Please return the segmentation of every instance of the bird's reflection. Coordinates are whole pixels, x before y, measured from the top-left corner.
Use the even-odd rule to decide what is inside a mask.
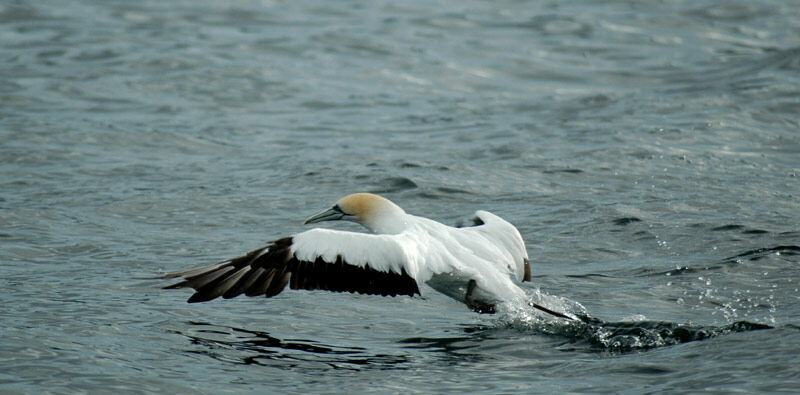
[[[394,369],[401,368],[410,360],[406,355],[375,354],[362,347],[328,345],[318,341],[302,339],[280,339],[265,332],[241,328],[221,326],[202,322],[188,322],[185,330],[175,330],[174,332],[186,337],[194,344],[202,347],[186,350],[186,352],[200,354],[224,362],[249,365],[259,365],[286,368],[302,367],[312,369],[340,369],[361,370],[366,368],[375,369]]]
[[[172,331],[186,337],[193,346],[184,352],[206,356],[222,362],[237,364],[267,366],[285,369],[327,370],[332,369],[362,370],[412,369],[420,364],[441,363],[445,364],[478,362],[498,357],[492,350],[511,341],[521,341],[546,348],[550,347],[567,352],[636,352],[689,342],[705,340],[730,333],[773,328],[767,325],[741,321],[718,327],[651,321],[627,322],[605,322],[585,316],[581,322],[570,321],[555,332],[525,323],[510,323],[506,326],[461,326],[449,335],[430,337],[411,337],[397,340],[397,348],[385,353],[377,353],[365,347],[332,345],[319,341],[294,338],[281,339],[262,331],[216,325],[202,322],[188,322],[184,329]]]

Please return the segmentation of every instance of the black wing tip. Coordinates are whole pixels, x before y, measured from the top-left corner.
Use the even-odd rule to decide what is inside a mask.
[[[209,301],[221,296],[226,299],[232,298],[244,293],[249,296],[261,295],[265,292],[258,280],[274,282],[272,277],[262,276],[265,272],[284,271],[289,258],[289,253],[293,238],[287,237],[275,241],[266,246],[252,251],[239,257],[214,264],[178,272],[168,273],[158,277],[160,279],[183,277],[183,281],[165,286],[161,289],[193,288],[195,292],[186,302],[191,303],[197,303]],[[279,284],[267,284],[272,297],[281,292],[284,287]],[[242,273],[240,270],[248,266],[256,270]]]
[[[188,300],[187,298],[187,303],[197,303],[206,302],[217,298],[219,296],[210,296],[206,294],[199,292],[195,292]]]
[[[531,303],[531,306],[539,310],[560,318],[566,319],[571,321],[576,319],[563,313],[557,312],[535,303]]]

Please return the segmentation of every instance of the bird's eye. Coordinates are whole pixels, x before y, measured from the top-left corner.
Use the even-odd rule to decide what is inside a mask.
[[[342,214],[346,214],[344,212],[338,204],[337,204],[333,206],[332,209],[333,210]]]

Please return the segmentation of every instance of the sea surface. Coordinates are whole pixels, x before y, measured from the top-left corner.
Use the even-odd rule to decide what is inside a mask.
[[[0,393],[330,393],[797,392],[800,388],[800,4],[796,1],[335,1],[0,1]],[[506,218],[520,229],[533,265],[533,282],[524,285],[532,300],[582,316],[581,322],[550,322],[518,306],[484,316],[423,286],[423,297],[382,297],[288,290],[273,299],[244,297],[187,305],[188,290],[162,290],[169,282],[147,278],[227,259],[304,229],[303,219],[357,190],[381,193],[410,212],[452,225],[482,208]],[[357,231],[353,223],[323,225]]]

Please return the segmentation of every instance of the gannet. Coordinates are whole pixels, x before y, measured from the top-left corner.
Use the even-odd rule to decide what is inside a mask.
[[[164,288],[193,288],[196,292],[188,299],[189,303],[208,301],[219,297],[232,298],[240,295],[274,297],[288,285],[291,289],[320,290],[378,295],[421,295],[419,284],[423,283],[481,313],[493,313],[498,302],[525,301],[526,294],[517,283],[531,280],[530,262],[522,237],[512,224],[487,211],[476,211],[472,226],[451,227],[427,218],[412,215],[384,197],[368,193],[356,193],[341,198],[332,207],[306,219],[305,224],[339,220],[353,221],[366,227],[372,234],[316,228],[276,240],[264,247],[235,258],[204,267],[163,274],[160,278],[167,279],[181,277],[185,280]],[[537,306],[533,306],[560,317],[570,318]]]

